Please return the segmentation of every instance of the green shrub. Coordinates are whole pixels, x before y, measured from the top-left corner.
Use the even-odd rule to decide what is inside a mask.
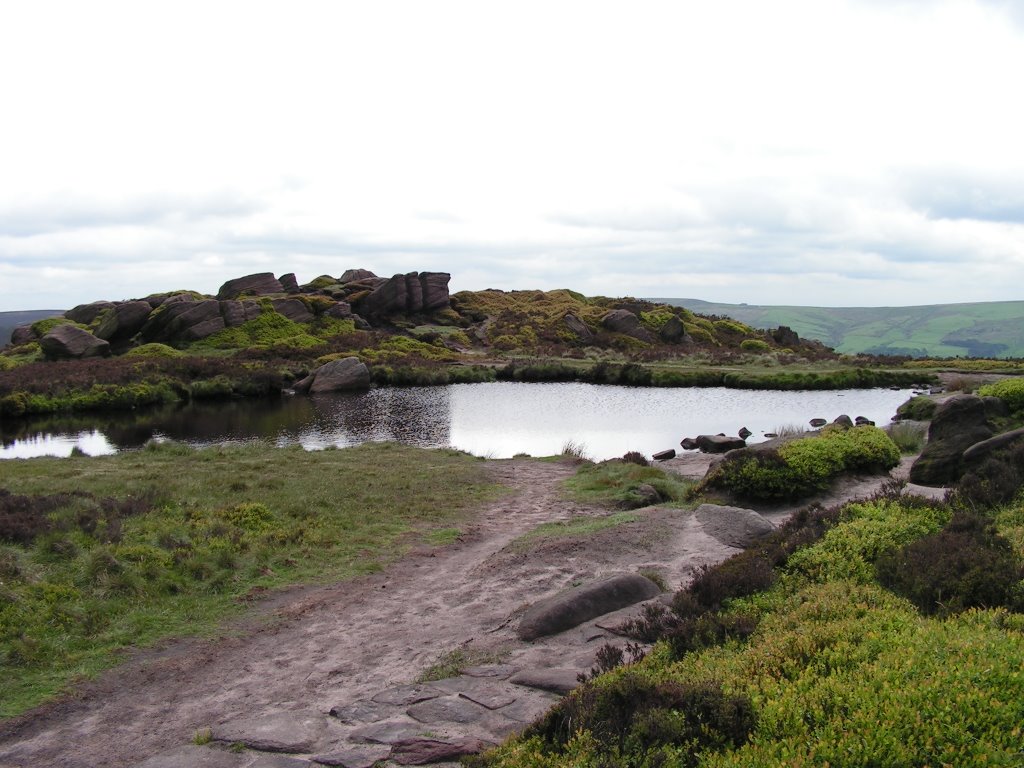
[[[820,435],[791,441],[777,449],[747,450],[725,458],[704,481],[705,486],[727,490],[739,497],[753,499],[796,499],[826,489],[834,477],[843,471],[866,472],[886,471],[900,463],[900,450],[884,431],[869,425],[848,429],[826,428]]]
[[[914,420],[927,421],[933,418],[938,403],[932,398],[923,395],[913,397],[909,400],[898,407],[896,417],[901,420]]]
[[[158,343],[148,343],[132,349],[126,353],[127,356],[138,357],[172,358],[183,357],[185,353],[181,351],[164,344]]]
[[[718,332],[728,334],[734,334],[748,336],[754,333],[754,330],[748,326],[740,322],[728,319],[722,319],[713,321],[714,330]]]
[[[978,392],[979,396],[994,396],[1003,400],[1014,413],[1024,412],[1024,377],[1002,379],[995,383],[986,385],[979,388]]]
[[[757,353],[761,353],[769,351],[771,348],[769,344],[763,340],[759,339],[749,338],[741,342],[740,348],[745,351]]]

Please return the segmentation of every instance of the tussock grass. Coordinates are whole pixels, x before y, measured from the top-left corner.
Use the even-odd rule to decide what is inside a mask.
[[[378,570],[418,539],[446,540],[468,507],[497,493],[477,459],[452,450],[429,451],[385,443],[331,451],[311,452],[254,445],[191,450],[175,444],[150,446],[147,450],[100,458],[40,459],[5,462],[3,484],[12,495],[68,498],[50,512],[47,525],[17,541],[0,542],[0,715],[14,715],[57,693],[74,678],[88,677],[115,662],[118,650],[145,645],[167,636],[210,632],[265,590],[292,584],[335,581]],[[153,498],[150,511],[139,511],[131,498]],[[18,505],[19,524],[31,504]],[[131,514],[106,514],[107,507]]]

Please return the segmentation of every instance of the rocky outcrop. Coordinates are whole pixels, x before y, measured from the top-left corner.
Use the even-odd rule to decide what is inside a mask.
[[[114,307],[114,303],[107,301],[98,301],[87,304],[79,305],[64,313],[64,317],[76,323],[87,325],[91,323],[102,314],[106,311]]]
[[[290,294],[299,292],[299,288],[296,276],[293,272],[279,276],[278,280],[285,292]]]
[[[259,317],[262,312],[262,307],[258,302],[249,300],[226,300],[220,302],[220,311],[226,327],[236,327],[241,325],[248,321]]]
[[[802,343],[797,333],[787,326],[783,325],[770,332],[772,337],[776,343],[783,347],[797,347]]]
[[[567,330],[575,336],[580,341],[584,343],[588,343],[594,340],[594,334],[583,320],[574,314],[570,313],[563,318],[563,322]]]
[[[63,324],[54,327],[40,339],[40,346],[46,357],[53,360],[76,359],[99,356],[105,356],[110,354],[110,346],[108,342],[98,338],[89,332],[74,325],[68,324]]]
[[[657,596],[661,590],[654,582],[638,574],[620,574],[564,591],[530,607],[522,617],[517,632],[519,638],[527,641],[564,631],[599,616]]]
[[[354,309],[364,317],[373,318],[399,313],[431,312],[448,307],[450,303],[448,285],[451,274],[426,272],[422,273],[412,272],[404,275],[397,274],[375,287],[367,293],[354,300]]]
[[[179,299],[172,297],[151,313],[141,330],[142,338],[148,342],[155,342],[196,341],[207,337],[225,328],[226,324],[221,314],[221,306],[219,301],[212,299],[197,301],[190,297],[183,296]]]
[[[147,301],[138,300],[118,303],[107,310],[97,328],[95,334],[99,338],[112,342],[128,340],[141,330],[153,309]]]
[[[683,324],[678,316],[672,315],[659,330],[659,336],[661,340],[667,343],[677,343],[681,341],[685,338],[685,329]]]
[[[306,323],[310,322],[314,319],[314,315],[309,309],[306,303],[297,298],[272,299],[272,305],[275,311],[288,319],[298,323]]]
[[[642,326],[639,319],[634,313],[624,309],[616,309],[605,314],[601,320],[602,326],[615,333],[620,333],[649,343],[655,340],[653,335]]]
[[[293,390],[299,394],[317,394],[342,391],[362,390],[370,387],[371,379],[368,368],[356,357],[348,357],[326,363],[311,374],[294,385]]]
[[[222,300],[235,299],[244,294],[254,296],[259,296],[283,293],[285,289],[281,282],[270,272],[254,274],[230,280],[224,283],[218,291],[217,298]]]
[[[909,478],[911,483],[928,486],[944,486],[957,482],[963,473],[963,453],[973,445],[987,440],[995,434],[989,419],[989,408],[984,399],[974,395],[957,395],[939,405],[929,427],[928,440],[920,456],[911,467]]]
[[[371,279],[376,279],[377,275],[370,270],[362,269],[350,269],[345,271],[339,279],[339,282],[344,284]]]

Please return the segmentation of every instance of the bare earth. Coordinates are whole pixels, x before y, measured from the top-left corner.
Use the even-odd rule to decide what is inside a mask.
[[[439,739],[478,738],[492,742],[519,728],[555,700],[554,695],[512,685],[504,679],[514,670],[587,670],[600,646],[615,636],[607,629],[637,608],[627,609],[531,644],[516,639],[517,618],[528,605],[569,586],[612,573],[654,571],[674,590],[699,566],[725,559],[736,551],[706,534],[690,512],[656,507],[637,511],[640,519],[581,539],[548,541],[525,548],[507,546],[539,524],[581,515],[604,516],[610,512],[565,500],[560,483],[575,471],[574,465],[524,459],[487,462],[496,479],[514,491],[479,512],[459,542],[446,548],[415,551],[380,574],[339,585],[294,590],[269,599],[226,637],[208,641],[184,640],[159,650],[142,652],[66,699],[0,725],[0,766],[131,766],[204,765],[211,748],[186,747],[201,728],[230,734],[233,722],[282,713],[313,720],[314,744],[290,751],[307,757],[347,750],[389,750],[360,736],[360,728],[381,720]],[[402,708],[373,705],[374,712],[346,722],[326,714],[334,707],[367,703],[392,687],[410,683],[443,653],[462,648],[501,654],[500,665],[479,670],[495,694],[517,700],[474,721],[436,719],[425,725],[410,720]],[[845,480],[825,502],[831,504],[874,492],[883,479]],[[217,751],[217,765],[285,765],[261,753],[235,754]],[[688,476],[703,477],[707,456],[687,455],[668,463],[668,468]],[[762,510],[776,523],[794,508]],[[171,751],[166,763],[152,757]],[[464,700],[437,699],[453,706]]]

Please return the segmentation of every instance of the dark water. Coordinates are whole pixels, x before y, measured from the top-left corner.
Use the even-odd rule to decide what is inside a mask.
[[[194,404],[126,414],[48,419],[0,426],[0,458],[69,455],[74,447],[92,456],[136,448],[151,439],[170,439],[196,445],[263,440],[279,446],[300,444],[308,449],[348,446],[368,441],[392,440],[424,447],[451,446],[477,454],[501,458],[524,452],[536,456],[558,454],[568,440],[583,445],[588,456],[603,460],[635,449],[645,454],[678,446],[680,438],[705,433],[735,434],[743,425],[753,432],[750,443],[763,439],[763,434],[788,425],[807,427],[810,418],[834,419],[837,415],[862,416],[887,425],[899,405],[911,396],[911,391],[882,389],[802,392],[778,392],[711,388],[657,389],[565,383],[549,384],[490,383],[430,387],[374,389],[364,393]]]

